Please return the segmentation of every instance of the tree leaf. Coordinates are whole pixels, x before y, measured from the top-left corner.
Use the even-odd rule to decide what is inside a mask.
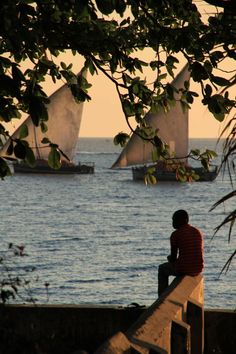
[[[28,128],[26,124],[23,124],[20,128],[20,130],[19,139],[23,139],[27,137],[28,135]]]
[[[0,175],[1,179],[2,179],[7,176],[11,176],[12,174],[10,168],[8,164],[5,160],[4,158],[0,157]]]
[[[115,0],[115,8],[117,12],[118,13],[122,16],[125,11],[126,7],[126,4],[124,0]]]
[[[100,12],[106,15],[108,15],[114,11],[116,7],[115,1],[113,0],[95,0],[97,6],[99,11],[102,11]]]
[[[119,146],[124,147],[126,144],[129,138],[129,135],[125,133],[121,132],[122,133],[117,134],[114,139],[113,141],[115,145],[121,145]]]
[[[11,140],[6,152],[7,155],[12,155],[14,150],[14,148],[13,141]]]
[[[206,70],[202,64],[198,62],[194,62],[191,66],[192,75],[191,75],[194,81],[198,82],[202,82],[200,81],[204,80],[208,79],[208,74]]]
[[[52,142],[46,137],[45,137],[40,141],[44,144],[49,144]]]
[[[48,164],[51,168],[56,169],[60,169],[61,165],[61,159],[59,151],[58,151],[57,147],[53,146],[51,146],[51,149],[48,156]]]
[[[145,184],[147,185],[150,184],[148,185],[153,185],[157,183],[157,181],[156,177],[152,174],[148,172],[149,173],[145,174],[144,179]]]
[[[35,155],[34,155],[33,151],[29,146],[26,150],[26,153],[24,161],[31,167],[35,167],[36,163]]]
[[[212,92],[212,88],[208,83],[205,87],[205,93],[209,98],[211,96]]]
[[[41,122],[40,125],[42,133],[44,133],[44,134],[48,131],[48,127],[46,123],[45,122]]]
[[[226,79],[222,77],[211,75],[211,80],[215,83],[220,86],[228,86],[230,84],[229,80]]]
[[[21,142],[23,141],[17,140],[16,145],[14,147],[14,153],[16,157],[16,158],[23,159],[24,161],[26,154],[26,148],[24,144]]]

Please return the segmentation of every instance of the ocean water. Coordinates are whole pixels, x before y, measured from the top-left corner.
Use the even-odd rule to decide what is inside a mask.
[[[82,162],[95,162],[95,175],[56,176],[44,175],[15,175],[0,182],[1,210],[0,226],[1,230],[0,243],[1,253],[6,259],[1,266],[2,277],[17,274],[25,279],[29,279],[33,297],[40,303],[69,304],[109,304],[127,306],[134,302],[144,305],[149,305],[157,299],[157,273],[159,264],[166,261],[166,257],[169,253],[169,238],[172,231],[171,218],[174,211],[180,208],[188,209],[191,224],[200,228],[204,235],[205,268],[204,272],[205,286],[205,307],[236,309],[235,259],[227,273],[220,276],[220,271],[235,248],[235,230],[228,243],[228,226],[221,229],[212,240],[215,228],[235,205],[234,199],[210,212],[211,206],[220,198],[232,190],[228,176],[218,176],[214,182],[191,183],[173,183],[163,182],[153,186],[147,186],[140,182],[133,182],[130,169],[111,171],[110,167],[118,156],[120,149],[113,145],[112,139],[96,138],[81,138],[78,145],[78,159]],[[7,249],[10,242],[25,245],[26,257],[12,257]],[[192,147],[205,148],[215,148],[215,140],[193,139],[189,141]],[[28,293],[23,298],[15,301],[25,302]],[[49,284],[47,293],[44,284]],[[221,148],[220,144],[217,149],[220,154]]]

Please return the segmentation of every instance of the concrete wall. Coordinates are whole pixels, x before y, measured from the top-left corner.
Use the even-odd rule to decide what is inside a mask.
[[[205,310],[205,350],[204,354],[236,354],[236,308],[234,311],[226,310]]]
[[[78,350],[85,350],[91,353],[95,351],[101,344],[115,333],[119,331],[126,331],[137,319],[144,310],[140,308],[130,308],[98,306],[51,306],[17,305],[8,305],[6,306],[0,305],[0,354],[71,354]]]
[[[204,346],[204,311],[203,304],[204,300],[203,285],[203,277],[200,275],[196,277],[185,276],[176,278],[168,288],[140,317],[125,333],[117,333],[99,348],[96,354],[107,354],[130,353],[134,352],[146,354],[145,353],[180,354],[203,354]]]
[[[124,334],[140,317],[147,310],[140,308],[130,308],[87,306],[19,306],[11,305],[9,306],[0,306],[0,354],[79,354],[79,350],[85,350],[91,354],[105,341],[112,336],[116,334],[116,338],[119,342],[123,339],[123,345],[126,337]],[[236,312],[224,310],[205,310],[205,349],[204,354],[235,354],[236,342]]]

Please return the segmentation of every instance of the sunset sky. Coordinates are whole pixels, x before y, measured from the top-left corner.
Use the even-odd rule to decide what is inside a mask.
[[[114,86],[107,78],[100,74],[99,76],[88,77],[88,79],[93,85],[89,92],[92,99],[90,102],[85,102],[81,127],[80,136],[85,137],[113,137],[121,131],[129,133],[129,130],[122,112],[119,100]],[[208,111],[206,107],[201,104],[201,99],[196,97],[192,108],[189,113],[189,137],[193,138],[197,138],[201,137],[206,138],[213,138],[218,137],[223,127]],[[74,72],[79,72],[83,62],[83,58],[79,57],[74,57],[69,54],[64,54],[55,61],[59,64],[61,60],[68,64],[72,62],[73,64]],[[216,8],[208,5],[203,1],[196,0],[195,3],[200,7],[203,18],[208,13],[216,12]],[[48,95],[52,94],[55,90],[63,84],[62,82],[55,85],[51,81],[47,81],[43,87]],[[142,54],[142,60],[149,60],[149,52]],[[12,128],[9,127],[9,130],[13,130],[19,123],[17,120]],[[185,65],[185,61],[177,68],[181,71],[181,67]],[[196,90],[196,85],[189,86],[192,90]],[[226,70],[233,69],[232,67],[227,67]]]
[[[81,128],[80,136],[93,137],[111,137],[121,131],[129,133],[129,131],[123,113],[122,114],[120,103],[113,85],[105,78],[101,77],[95,77],[93,86],[90,92],[92,99],[90,102],[86,102],[84,106],[84,111]],[[208,111],[206,107],[202,105],[200,99],[195,99],[195,103],[189,113],[189,137],[218,137],[222,126]]]
[[[124,117],[116,90],[114,84],[109,81],[104,75],[100,74],[99,75],[89,76],[87,78],[92,84],[89,93],[92,99],[88,102],[85,102],[81,127],[80,136],[85,137],[113,137],[121,131],[129,133],[130,132]],[[194,138],[202,137],[205,138],[213,138],[218,137],[223,125],[219,123],[201,102],[201,98],[195,98],[192,108],[189,112],[189,137]],[[64,56],[61,60],[69,62],[72,58],[75,71],[79,71],[82,65],[82,59]],[[55,90],[55,86],[51,83],[47,83],[46,88],[48,94],[53,92]],[[195,82],[189,87],[193,90],[199,90]],[[177,73],[186,64],[183,61],[179,66]],[[145,56],[141,58],[145,60]],[[149,58],[149,53],[146,54]]]
[[[92,100],[84,103],[83,115],[80,132],[80,137],[113,137],[120,132],[130,132],[123,114],[118,96],[114,86],[107,78],[100,74],[101,75],[86,78],[93,84],[89,91]],[[223,125],[218,122],[208,111],[206,107],[201,104],[201,98],[196,98],[189,113],[189,138],[213,138],[218,137]],[[44,86],[45,91],[49,95],[62,85],[62,83],[54,84],[50,81],[47,81]],[[76,73],[82,65],[82,61],[73,58]],[[16,119],[12,126],[7,128],[12,131],[19,125],[19,121]],[[69,63],[72,58],[64,56],[62,60]],[[194,84],[193,91],[195,86]]]
[[[129,133],[129,130],[125,121],[115,89],[111,83],[109,83],[107,79],[99,76],[100,77],[93,77],[93,86],[90,92],[93,100],[85,104],[83,117],[80,135],[87,137],[112,137],[121,131]],[[223,127],[223,123],[219,123],[208,111],[206,107],[202,105],[200,98],[197,98],[189,113],[189,137],[194,138],[200,137],[205,138],[209,137],[212,138],[218,137]],[[194,2],[198,7],[202,15],[203,22],[207,19],[209,14],[215,14],[217,10],[216,6],[212,6],[201,0],[195,0]],[[229,70],[233,70],[232,66],[223,69]],[[192,84],[191,89],[193,90],[197,88]],[[186,62],[183,62],[183,67]]]
[[[103,75],[90,77],[93,86],[90,90],[90,94],[93,99],[89,102],[85,102],[81,128],[80,132],[80,136],[87,137],[113,137],[121,131],[129,133],[130,132],[126,123],[115,88]],[[201,104],[201,98],[195,98],[195,101],[189,113],[189,137],[194,138],[202,137],[204,138],[208,137],[213,138],[218,137],[223,127],[208,111],[206,107]],[[203,21],[207,19],[209,14],[213,14],[217,11],[215,7],[210,5],[203,1],[199,0],[194,1],[198,7],[202,15]],[[73,59],[73,63],[78,70],[80,70],[79,60]],[[143,55],[142,59],[149,59],[149,53]],[[193,83],[191,87],[192,91],[196,89],[196,85]],[[183,64],[179,66],[179,71],[185,65],[184,61]],[[226,70],[233,69],[227,67]],[[52,86],[49,91],[52,92]]]

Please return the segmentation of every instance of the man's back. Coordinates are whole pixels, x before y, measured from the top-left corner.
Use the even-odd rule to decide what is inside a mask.
[[[188,224],[185,224],[172,233],[171,238],[171,247],[178,248],[178,257],[175,264],[177,272],[183,274],[192,275],[196,275],[202,272],[203,268],[203,238],[201,232],[196,228]]]

